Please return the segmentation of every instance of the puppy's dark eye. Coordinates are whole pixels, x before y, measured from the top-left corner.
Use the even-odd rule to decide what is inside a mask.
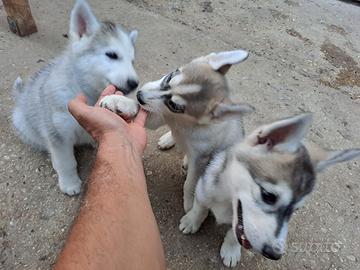
[[[106,56],[111,59],[114,60],[115,60],[119,59],[118,55],[114,52],[106,52]]]
[[[166,100],[165,99],[165,104],[169,109],[171,111],[175,113],[184,113],[185,111],[185,107],[184,105],[180,105],[172,101],[171,98]]]
[[[267,204],[272,205],[274,205],[277,201],[278,198],[277,195],[274,194],[266,191],[264,188],[260,187],[262,200]]]

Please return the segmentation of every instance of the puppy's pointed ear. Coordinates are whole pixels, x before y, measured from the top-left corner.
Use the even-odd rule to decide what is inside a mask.
[[[138,31],[136,30],[134,30],[130,32],[129,35],[130,38],[133,44],[134,46],[137,39],[138,35]]]
[[[211,118],[213,119],[217,119],[227,117],[241,116],[244,115],[251,113],[255,111],[254,107],[246,103],[241,103],[229,102],[227,103],[221,103],[217,105],[211,113]]]
[[[70,26],[70,37],[74,40],[78,40],[85,36],[90,36],[96,32],[100,27],[100,25],[86,0],[77,0],[73,9],[71,13]]]
[[[290,152],[294,152],[298,149],[301,144],[301,142],[307,133],[312,119],[312,114],[303,114],[296,116],[280,120],[264,126],[256,131],[257,140],[254,144],[263,144],[267,146],[268,150],[277,149],[275,150]]]
[[[317,172],[321,172],[333,165],[339,163],[351,160],[360,157],[360,149],[333,150],[325,150],[313,143],[307,142],[305,145],[308,151],[315,170]]]
[[[209,58],[209,63],[213,70],[217,71],[224,75],[225,75],[232,65],[240,63],[245,60],[246,60],[248,56],[248,52],[247,52],[243,50],[235,50],[233,51],[228,51],[216,53],[213,53],[208,56]]]

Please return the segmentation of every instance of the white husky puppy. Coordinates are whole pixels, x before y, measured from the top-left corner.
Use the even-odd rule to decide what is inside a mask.
[[[241,253],[240,244],[245,248],[251,248],[268,258],[275,260],[280,259],[284,252],[288,229],[289,220],[295,210],[302,206],[305,199],[313,190],[317,173],[336,163],[346,161],[360,156],[360,149],[352,149],[336,151],[326,151],[313,144],[303,144],[302,141],[308,130],[311,120],[311,115],[306,114],[280,120],[260,127],[246,137],[243,141],[224,151],[217,153],[210,162],[204,174],[197,183],[195,198],[192,209],[181,219],[180,230],[185,234],[197,232],[211,209],[218,223],[233,224],[226,235],[220,251],[221,258],[226,266],[234,266],[239,262]]]
[[[72,196],[80,192],[81,182],[77,172],[77,163],[74,156],[74,145],[91,143],[92,139],[78,124],[67,110],[67,105],[70,100],[81,93],[85,93],[89,104],[94,105],[102,90],[111,83],[126,94],[135,89],[138,84],[138,77],[133,67],[134,55],[134,46],[138,31],[124,32],[121,27],[111,22],[99,22],[96,18],[85,0],[77,0],[71,14],[69,35],[70,39],[68,46],[61,56],[53,60],[50,64],[40,71],[26,84],[19,77],[14,84],[15,100],[16,104],[13,115],[13,124],[23,141],[41,150],[48,151],[51,155],[52,164],[58,175],[60,191]]]
[[[139,102],[150,114],[147,120],[146,127],[156,128],[167,123],[172,133],[165,134],[160,140],[159,144],[161,148],[171,147],[176,142],[186,155],[188,171],[184,187],[184,208],[187,213],[192,207],[196,182],[203,173],[210,158],[218,151],[223,150],[237,142],[242,141],[242,115],[255,111],[253,107],[244,103],[235,102],[230,99],[230,92],[225,75],[231,66],[247,59],[248,53],[242,50],[235,50],[226,52],[214,53],[198,58],[168,74],[159,80],[147,83],[138,91],[137,96]],[[119,110],[125,112],[126,97],[113,95],[104,98],[99,104],[113,111]]]

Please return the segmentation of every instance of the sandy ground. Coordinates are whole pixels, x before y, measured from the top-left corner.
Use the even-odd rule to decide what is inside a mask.
[[[360,7],[343,1],[329,0],[242,1],[230,0],[195,1],[185,0],[166,1],[162,0],[107,1],[91,0],[98,17],[122,23],[127,29],[136,28],[140,30],[136,65],[143,82],[154,79],[197,56],[213,51],[243,48],[250,51],[250,58],[242,64],[232,68],[228,77],[235,95],[257,107],[257,113],[246,119],[246,129],[250,130],[257,125],[273,119],[307,111],[315,112],[314,122],[309,139],[327,148],[342,148],[360,146],[360,80],[359,76],[360,44]],[[67,232],[79,208],[82,196],[70,198],[59,192],[56,175],[47,156],[36,152],[21,143],[12,130],[10,117],[12,108],[11,85],[18,75],[28,77],[61,51],[67,41],[68,17],[73,1],[30,0],[40,32],[25,38],[19,38],[8,31],[4,9],[0,4],[0,235],[0,269],[49,269],[63,245]],[[281,261],[275,262],[244,252],[238,269],[359,269],[360,251],[359,183],[360,161],[336,166],[320,176],[314,194],[302,210],[297,212],[290,225],[287,253]],[[183,177],[180,172],[181,156],[175,149],[162,153],[156,147],[156,140],[166,129],[151,133],[145,159],[145,166],[151,200],[160,228],[166,252],[169,269],[223,269],[219,256],[219,248],[226,228],[217,226],[210,217],[196,235],[184,236],[176,229],[182,214],[182,189]],[[81,148],[78,153],[80,175],[86,179],[94,152],[90,149]]]

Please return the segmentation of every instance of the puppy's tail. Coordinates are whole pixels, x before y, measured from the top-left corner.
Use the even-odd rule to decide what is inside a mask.
[[[20,78],[22,77],[18,77],[15,81],[13,85],[13,93],[14,97],[16,97],[20,95],[23,91],[24,87],[24,83],[22,79]]]

